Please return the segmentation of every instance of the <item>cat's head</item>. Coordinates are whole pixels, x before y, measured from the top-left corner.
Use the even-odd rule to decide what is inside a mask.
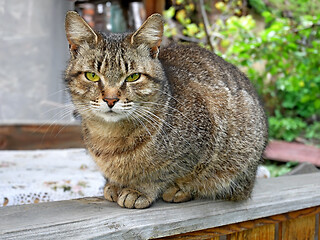
[[[108,122],[115,122],[130,118],[136,118],[143,117],[146,111],[150,111],[150,108],[156,107],[163,92],[165,76],[159,60],[158,59],[158,54],[163,32],[163,21],[161,15],[157,14],[151,15],[136,32],[123,34],[112,34],[106,35],[93,30],[76,12],[71,11],[66,14],[65,26],[67,38],[69,42],[71,57],[66,72],[66,80],[74,103],[79,113],[85,118],[96,118]]]

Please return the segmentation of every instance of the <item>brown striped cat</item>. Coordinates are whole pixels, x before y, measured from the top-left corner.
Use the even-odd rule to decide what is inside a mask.
[[[105,34],[95,31],[75,12],[68,12],[66,16],[66,33],[70,46],[71,57],[66,72],[66,81],[76,107],[81,116],[84,141],[88,150],[107,180],[104,192],[105,198],[127,208],[147,208],[161,195],[164,201],[177,203],[197,198],[205,198],[235,200],[244,200],[249,198],[254,184],[256,171],[267,141],[267,126],[265,113],[249,80],[235,67],[218,56],[195,45],[173,44],[160,50],[163,31],[163,21],[161,15],[155,14],[148,18],[136,32],[121,34]]]

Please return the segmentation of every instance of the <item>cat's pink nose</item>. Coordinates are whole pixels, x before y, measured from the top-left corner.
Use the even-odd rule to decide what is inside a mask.
[[[103,98],[103,101],[107,103],[107,104],[111,109],[115,104],[115,103],[119,101],[119,98]]]

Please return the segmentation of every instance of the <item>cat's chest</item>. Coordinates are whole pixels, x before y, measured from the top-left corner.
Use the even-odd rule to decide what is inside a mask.
[[[120,133],[112,132],[98,132],[93,129],[87,128],[84,131],[84,138],[86,146],[95,161],[106,177],[111,178],[123,178],[123,182],[125,179],[137,177],[132,175],[137,175],[142,174],[143,171],[151,165],[152,159],[151,159],[155,152],[153,140],[152,138],[147,136],[143,133],[139,134],[139,132],[131,132],[131,134],[120,135]],[[117,179],[119,182],[121,179]]]
[[[125,184],[126,183],[132,181],[136,181],[146,176],[146,173],[150,173],[156,170],[153,163],[157,160],[154,158],[155,154],[154,152],[155,150],[150,142],[139,139],[134,143],[129,143],[126,139],[122,139],[114,142],[107,142],[107,141],[99,146],[99,144],[92,145],[88,148],[93,158],[105,176],[111,181]]]
[[[84,131],[84,139],[86,144],[88,148],[91,152],[95,153],[95,156],[105,155],[110,157],[120,155],[134,155],[138,149],[145,148],[151,140],[149,135],[149,137],[144,134],[134,130],[126,132],[115,129],[108,130],[101,128],[100,129],[89,127],[85,127]]]

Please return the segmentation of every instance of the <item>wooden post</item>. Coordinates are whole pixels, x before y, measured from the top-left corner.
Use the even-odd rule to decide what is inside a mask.
[[[153,14],[154,13],[158,13],[162,14],[165,8],[165,0],[146,0],[144,1],[147,15],[147,17]]]

